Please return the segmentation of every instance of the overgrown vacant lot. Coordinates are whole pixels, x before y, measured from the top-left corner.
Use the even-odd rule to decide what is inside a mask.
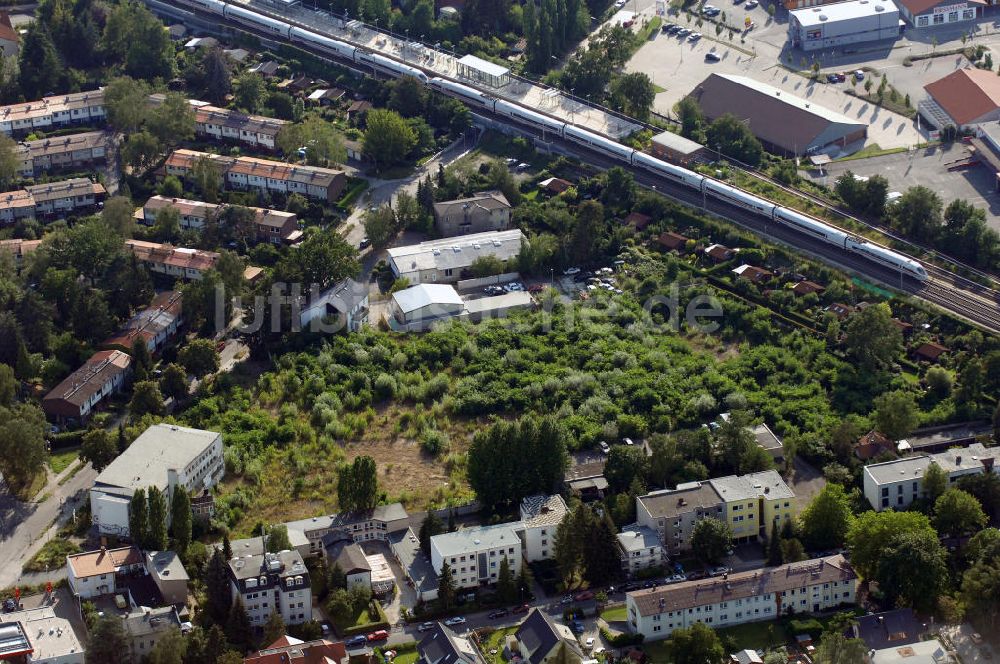
[[[364,453],[376,459],[381,492],[414,508],[460,502],[472,496],[465,478],[465,454],[473,435],[495,418],[512,418],[526,413],[555,414],[568,431],[570,449],[591,447],[600,441],[696,428],[722,410],[746,405],[786,436],[809,443],[841,418],[836,405],[857,403],[868,386],[852,367],[828,352],[824,341],[768,326],[765,311],[725,299],[721,330],[711,336],[651,326],[640,306],[627,295],[610,300],[596,298],[587,303],[556,304],[553,313],[535,312],[480,325],[457,324],[420,336],[401,336],[370,329],[356,335],[330,337],[277,357],[274,369],[262,375],[253,389],[234,386],[240,381],[221,382],[184,415],[189,424],[225,432],[228,475],[220,500],[219,519],[242,534],[258,523],[297,518],[335,510],[337,465]],[[738,329],[752,329],[756,345],[742,344]],[[682,292],[682,301],[702,291],[693,285]]]

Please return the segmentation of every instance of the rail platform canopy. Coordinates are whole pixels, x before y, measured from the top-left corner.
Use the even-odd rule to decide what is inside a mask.
[[[510,70],[505,67],[472,55],[467,55],[458,60],[458,72],[461,77],[473,80],[495,88],[502,88],[510,82]]]

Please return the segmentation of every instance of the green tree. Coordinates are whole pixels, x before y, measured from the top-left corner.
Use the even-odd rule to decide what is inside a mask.
[[[377,471],[375,461],[371,456],[364,455],[355,458],[350,464],[343,464],[338,470],[337,493],[341,510],[348,511],[372,509],[376,504],[378,493]]]
[[[719,637],[711,627],[701,622],[696,622],[689,628],[676,629],[671,633],[670,646],[674,664],[721,664],[725,657],[725,650]]]
[[[219,168],[210,156],[205,155],[196,159],[188,172],[187,177],[194,185],[202,200],[215,204],[218,200],[218,194],[222,184],[222,175]]]
[[[902,348],[902,334],[893,321],[891,311],[886,303],[881,303],[863,309],[852,314],[846,325],[845,349],[858,366],[886,369],[898,358]]]
[[[43,412],[36,406],[28,404],[18,404],[12,407],[0,409],[0,472],[4,480],[15,493],[20,493],[23,488],[31,485],[33,479],[44,470],[44,465],[47,457],[45,439],[47,425]]]
[[[921,481],[922,490],[926,497],[930,505],[935,504],[939,497],[948,489],[949,481],[949,476],[936,462],[932,461],[925,471]]]
[[[266,85],[262,76],[254,72],[246,72],[237,78],[234,83],[234,94],[237,105],[251,113],[255,113],[259,111],[263,104],[267,93]]]
[[[85,663],[90,664],[130,664],[131,658],[129,642],[125,633],[122,621],[117,614],[110,614],[99,618],[91,631],[85,653]]]
[[[274,643],[286,634],[286,627],[279,611],[273,611],[264,626],[261,638],[261,642],[265,648]]]
[[[801,532],[804,543],[813,551],[843,547],[853,517],[851,509],[851,500],[841,485],[829,483],[812,500],[800,516]]]
[[[514,577],[511,571],[507,556],[503,556],[500,562],[497,583],[497,595],[500,602],[507,605],[511,604],[517,600],[518,595],[518,591]]]
[[[910,433],[916,426],[919,420],[919,409],[912,393],[900,390],[879,395],[874,401],[875,410],[873,417],[876,429],[892,440],[900,440]]]
[[[194,110],[185,95],[178,92],[168,92],[162,102],[153,107],[148,116],[145,128],[164,145],[169,146],[175,145],[179,142],[189,140],[194,137],[195,129],[195,115]]]
[[[711,123],[707,130],[707,137],[709,146],[719,151],[722,155],[739,161],[754,168],[760,165],[763,155],[763,148],[760,142],[753,134],[749,127],[735,116],[728,113],[721,116]]]
[[[700,521],[696,524],[692,534],[691,543],[692,551],[697,559],[706,563],[715,563],[722,559],[731,545],[732,539],[732,533],[728,522],[709,517]]]
[[[166,550],[168,546],[167,527],[167,510],[166,499],[163,493],[155,486],[150,486],[147,490],[148,520],[146,544],[145,548],[160,551]]]
[[[29,100],[34,100],[57,91],[62,65],[46,25],[39,21],[34,21],[29,26],[21,42],[19,58],[19,81],[22,94]]]
[[[428,510],[427,514],[421,524],[419,531],[419,539],[421,548],[427,556],[430,554],[430,539],[435,535],[445,532],[445,525],[433,510]]]
[[[891,543],[901,536],[917,533],[937,537],[928,517],[918,512],[897,512],[889,510],[881,512],[865,512],[855,518],[848,529],[847,544],[852,565],[863,578],[874,578],[880,563]]]
[[[616,445],[610,449],[605,467],[605,476],[612,491],[618,493],[626,491],[637,478],[641,482],[646,475],[648,461],[644,450],[638,446]]]
[[[932,611],[946,586],[948,573],[947,555],[934,530],[920,530],[900,534],[889,540],[878,560],[875,578],[888,598],[904,606],[910,606],[922,613]]]
[[[220,549],[215,548],[206,568],[205,577],[206,599],[206,612],[211,623],[220,627],[226,624],[230,612],[232,601],[227,560]]]
[[[929,368],[925,374],[925,382],[930,392],[940,399],[944,399],[951,396],[954,382],[954,378],[951,372],[943,367],[934,366]]]
[[[187,396],[188,392],[188,384],[187,373],[179,364],[173,363],[169,363],[164,369],[159,382],[161,391],[165,397],[172,398],[178,400]]]
[[[782,559],[785,564],[797,562],[804,560],[807,558],[803,543],[797,538],[781,540]]]
[[[584,575],[592,586],[603,586],[617,579],[621,574],[621,561],[618,547],[617,532],[607,513],[603,515],[592,514],[592,526],[587,533],[580,533],[581,538],[586,544],[582,550],[583,555]]]
[[[220,47],[204,50],[202,64],[205,74],[206,91],[209,100],[216,105],[223,104],[227,95],[232,91],[232,76],[228,59]]]
[[[0,135],[0,184],[8,185],[14,181],[18,175],[20,167],[20,160],[17,154],[17,143],[5,134]]]
[[[824,633],[816,650],[814,660],[815,664],[854,664],[865,661],[868,653],[868,648],[862,639],[847,638],[843,632],[829,631]]]
[[[439,573],[438,584],[438,595],[437,600],[440,607],[446,611],[453,607],[455,604],[457,592],[455,583],[450,565],[445,561]]]
[[[146,660],[147,664],[184,664],[188,643],[178,628],[171,628],[167,633],[160,636],[148,654]]]
[[[284,524],[278,524],[271,527],[267,533],[267,551],[273,553],[285,550],[291,550],[292,546],[289,539],[287,528]]]
[[[406,159],[410,152],[417,145],[417,137],[414,131],[397,112],[386,109],[372,109],[367,116],[367,125],[363,138],[363,151],[374,163],[378,171],[394,165]]]
[[[707,141],[705,134],[705,121],[698,103],[692,97],[684,97],[677,103],[677,112],[678,118],[681,124],[681,134],[686,137],[699,142],[703,143]]]
[[[183,556],[190,546],[192,539],[193,517],[190,497],[183,486],[178,485],[174,490],[171,500],[171,532],[173,536],[174,550]]]
[[[926,187],[919,185],[910,188],[899,198],[893,204],[890,210],[889,219],[892,226],[908,236],[920,241],[930,241],[936,237],[942,225],[942,203],[938,194]]]
[[[148,110],[148,100],[149,90],[145,83],[128,77],[117,77],[108,82],[104,91],[104,100],[108,123],[116,129],[126,134],[131,134],[137,131],[145,121]]]
[[[18,387],[18,382],[15,376],[14,371],[11,367],[5,364],[0,364],[0,407],[6,407],[10,405],[16,395]]]
[[[984,624],[989,625],[990,633],[996,633],[1000,625],[1000,547],[993,545],[980,555],[962,577],[961,596],[969,614],[980,616]]]
[[[950,488],[943,492],[934,503],[934,523],[939,533],[956,537],[976,531],[985,526],[988,519],[980,503],[974,496],[967,492],[956,488]]]
[[[133,388],[133,395],[129,405],[129,411],[132,417],[137,420],[147,414],[162,415],[165,409],[162,395],[158,385],[155,381],[142,381],[135,384]]]
[[[253,641],[253,634],[249,618],[241,599],[238,596],[229,613],[228,619],[226,623],[225,631],[228,642],[237,652],[244,653],[248,651]]]
[[[178,361],[188,373],[200,377],[218,371],[220,364],[220,358],[215,346],[210,339],[194,339],[182,348],[178,354]]]
[[[400,229],[396,217],[395,211],[387,204],[365,212],[362,223],[367,236],[374,247],[382,247],[388,244],[396,235]]]
[[[781,565],[783,561],[782,556],[782,551],[781,546],[782,542],[778,528],[773,528],[768,541],[768,557],[767,562],[768,566],[776,566]]]
[[[148,541],[149,521],[149,512],[145,490],[140,487],[134,491],[133,495],[129,503],[129,534],[134,544],[143,549]]]
[[[621,75],[614,79],[611,84],[611,96],[613,104],[628,115],[643,120],[647,120],[656,94],[655,87],[647,74],[640,72],[635,72]]]
[[[130,354],[132,358],[133,376],[135,380],[140,381],[147,380],[153,365],[153,361],[146,342],[142,336],[137,336],[133,342],[130,349]]]
[[[321,290],[349,276],[356,275],[361,268],[357,260],[357,249],[346,242],[341,235],[331,228],[331,230],[309,234],[296,251],[290,252],[279,262],[275,269],[276,278],[288,283],[317,284]]]
[[[89,461],[95,470],[99,472],[106,468],[118,455],[117,442],[110,432],[102,428],[89,430],[83,437],[80,456],[85,462]]]
[[[147,171],[156,164],[163,149],[162,145],[156,137],[147,131],[141,131],[128,136],[120,148],[121,157],[125,165],[129,167],[134,174],[141,174]]]

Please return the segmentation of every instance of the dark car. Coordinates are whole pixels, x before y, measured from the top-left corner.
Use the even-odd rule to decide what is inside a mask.
[[[354,648],[362,647],[366,645],[368,641],[366,635],[359,635],[350,638],[345,641],[345,647],[349,649]]]
[[[717,53],[713,52],[707,52],[704,58],[706,62],[719,62],[722,58]]]
[[[3,610],[7,612],[12,612],[16,610],[17,606],[16,602],[12,599],[7,598],[3,603]]]
[[[511,613],[515,614],[526,613],[530,610],[530,604],[522,604],[512,609]]]
[[[371,243],[368,237],[363,237],[360,242],[359,245],[359,250],[363,250],[369,247]]]
[[[491,619],[495,619],[507,616],[510,612],[506,609],[499,609],[490,613],[488,616]]]
[[[689,581],[694,580],[698,580],[703,579],[707,576],[705,572],[696,570],[687,574],[687,578]]]

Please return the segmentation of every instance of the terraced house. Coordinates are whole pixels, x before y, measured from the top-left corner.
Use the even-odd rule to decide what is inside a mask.
[[[22,190],[6,192],[0,195],[0,223],[14,223],[23,219],[39,217],[54,217],[91,210],[103,199],[106,192],[103,186],[86,178],[75,178],[63,181],[29,186]]]
[[[332,169],[299,165],[248,157],[230,157],[184,149],[173,151],[165,164],[166,174],[185,177],[197,161],[204,158],[210,160],[222,175],[227,188],[241,190],[247,189],[285,194],[298,193],[307,197],[321,200],[331,203],[335,201],[346,186],[347,178],[343,171]]]
[[[150,198],[135,215],[137,221],[145,225],[154,225],[159,212],[169,207],[176,209],[179,214],[179,224],[182,229],[201,230],[211,220],[220,218],[227,208],[227,205],[213,204],[189,199],[165,197],[157,195]],[[298,227],[298,216],[293,213],[263,208],[249,207],[254,214],[251,240],[258,242],[268,242],[273,244],[292,243],[298,240],[302,234]]]
[[[702,580],[685,582],[627,593],[626,602],[628,627],[631,632],[643,635],[646,641],[660,640],[668,637],[676,629],[689,627],[699,621],[715,628],[751,622],[771,620],[790,613],[816,613],[854,603],[858,576],[844,557],[839,555]]]
[[[103,123],[106,117],[104,102],[104,91],[97,90],[49,96],[39,100],[0,107],[0,131],[10,135],[23,135],[39,129],[47,131],[73,125]]]
[[[110,135],[102,130],[23,142],[17,145],[17,153],[19,160],[19,173],[24,177],[31,177],[41,173],[62,170],[85,168],[105,161],[110,141]]]

